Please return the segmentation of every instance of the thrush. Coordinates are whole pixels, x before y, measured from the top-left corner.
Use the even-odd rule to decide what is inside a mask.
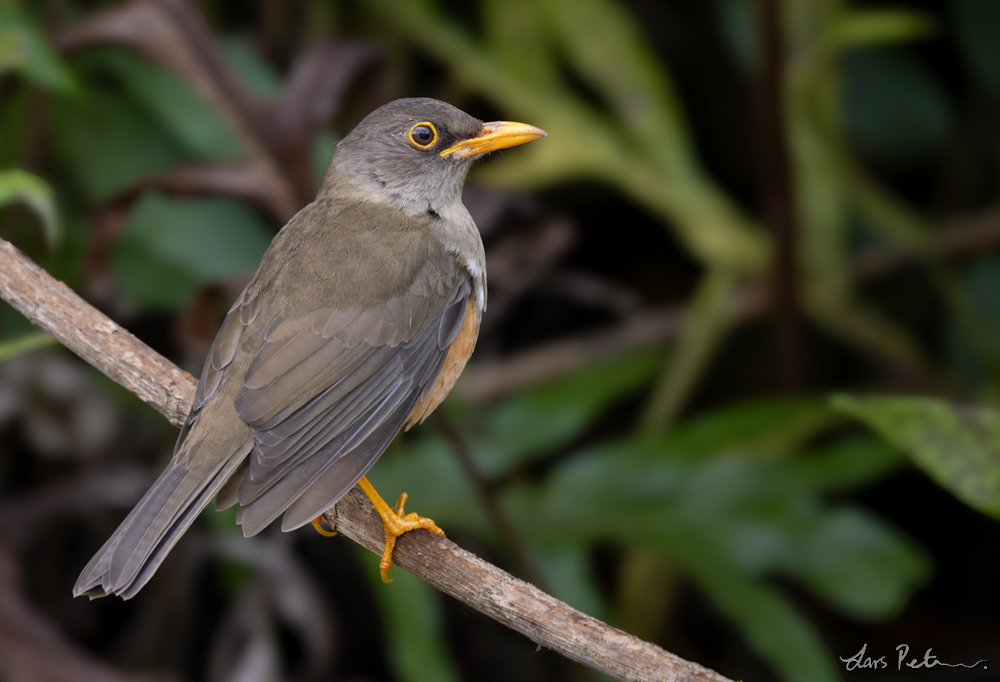
[[[484,153],[521,144],[546,134],[533,126],[509,122],[485,123],[441,101],[420,98],[397,100],[372,113],[338,144],[315,200],[293,217],[277,234],[223,322],[204,365],[193,404],[166,469],[86,567],[75,585],[74,595],[133,597],[150,579],[173,546],[214,496],[219,510],[238,504],[237,520],[246,536],[253,536],[282,515],[281,528],[286,532],[313,522],[356,484],[363,489],[384,519],[387,543],[381,566],[385,581],[396,536],[418,527],[442,534],[432,520],[404,513],[405,492],[394,511],[363,477],[398,432],[425,419],[448,394],[473,351],[486,301],[485,251],[474,223],[460,197],[470,165]]]

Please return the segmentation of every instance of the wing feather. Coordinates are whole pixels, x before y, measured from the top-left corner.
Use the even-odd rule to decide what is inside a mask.
[[[240,503],[239,520],[247,536],[256,533],[284,512],[283,529],[298,527],[327,509],[366,472],[403,425],[414,405],[433,385],[443,365],[450,344],[461,327],[472,287],[463,271],[420,273],[435,282],[421,281],[382,310],[343,314],[324,310],[273,324],[250,366],[236,400],[237,414],[251,426],[255,443],[246,466],[235,472],[240,484],[228,483],[216,504],[228,506],[235,500]],[[331,320],[354,319],[352,330],[331,329]],[[423,295],[428,285],[446,295],[427,300]],[[424,311],[424,317],[410,318],[410,312]]]

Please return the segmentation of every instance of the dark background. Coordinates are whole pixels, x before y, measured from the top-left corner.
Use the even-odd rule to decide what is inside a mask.
[[[487,246],[490,298],[476,355],[440,416],[398,439],[370,475],[387,500],[405,488],[412,509],[435,519],[457,543],[596,617],[738,680],[1000,680],[1000,531],[963,490],[994,487],[1000,438],[993,412],[967,413],[991,444],[976,467],[942,478],[920,453],[955,454],[944,440],[896,449],[850,417],[876,421],[884,413],[833,395],[905,394],[982,407],[996,404],[1000,369],[1000,135],[1000,5],[988,2],[777,2],[742,0],[506,0],[399,2],[164,0],[113,2],[1,0],[0,5],[0,234],[160,352],[196,375],[219,323],[275,231],[310,198],[336,141],[373,108],[400,96],[439,97],[485,120],[521,120],[548,130],[548,138],[494,155],[472,171],[465,198]],[[242,539],[231,514],[206,511],[137,599],[87,602],[70,596],[75,577],[167,461],[177,433],[158,415],[41,334],[4,304],[0,325],[0,680],[39,680],[592,680],[598,677],[394,570],[395,583],[381,585],[375,556],[307,530]],[[898,644],[919,660],[928,648],[947,663],[981,663],[973,669],[896,669]],[[842,662],[865,647],[886,669],[848,671]]]

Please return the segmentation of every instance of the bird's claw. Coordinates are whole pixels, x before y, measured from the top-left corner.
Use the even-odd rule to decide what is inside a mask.
[[[337,531],[328,530],[322,526],[323,518],[322,514],[311,521],[311,523],[315,530],[320,534],[326,537],[332,537],[337,535]]]
[[[383,582],[389,583],[393,580],[387,577],[392,565],[392,554],[397,538],[407,532],[418,529],[423,529],[444,537],[445,533],[435,523],[432,519],[419,516],[415,511],[405,515],[404,509],[408,494],[404,492],[397,498],[396,510],[388,509],[380,514],[383,520],[385,535],[385,546],[380,563],[380,569]]]

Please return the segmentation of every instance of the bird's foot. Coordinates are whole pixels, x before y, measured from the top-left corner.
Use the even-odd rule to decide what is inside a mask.
[[[366,478],[362,478],[358,484],[361,489],[371,500],[383,521],[385,537],[385,545],[380,564],[380,569],[383,582],[388,583],[393,581],[387,576],[392,564],[392,554],[397,538],[407,532],[418,529],[423,529],[444,537],[445,533],[438,527],[432,519],[419,516],[415,511],[405,515],[404,509],[407,496],[405,492],[398,496],[396,510],[388,506],[371,485]]]
[[[397,506],[395,510],[389,509],[387,514],[380,514],[383,520],[385,532],[385,546],[380,563],[380,569],[383,582],[388,583],[393,580],[387,577],[392,564],[392,553],[397,538],[407,532],[418,529],[423,529],[437,534],[444,537],[444,533],[435,523],[432,519],[420,516],[414,512],[404,515],[404,508],[408,493],[402,492],[397,500]]]

